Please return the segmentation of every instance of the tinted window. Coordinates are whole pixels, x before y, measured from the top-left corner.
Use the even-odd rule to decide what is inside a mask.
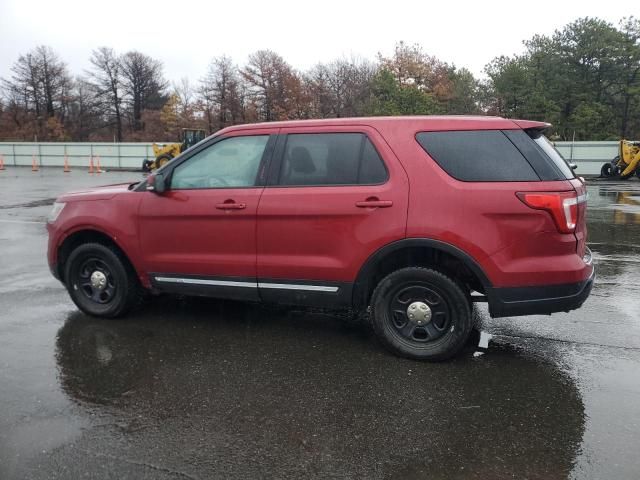
[[[501,131],[493,130],[486,131],[462,131],[428,132],[419,133],[416,137],[417,141],[430,156],[450,175],[458,180],[469,181],[538,181],[539,177],[523,155]]]
[[[338,185],[371,184],[383,183],[387,177],[387,172],[380,157],[366,135],[355,133],[333,133],[329,134],[289,134],[286,142],[280,176],[280,185]]]
[[[258,169],[269,137],[269,135],[256,136],[233,137],[222,140],[197,153],[176,168],[172,174],[171,189],[230,188],[237,187],[246,187],[255,185]]]
[[[563,174],[564,178],[568,179],[575,178],[575,174],[564,158],[544,135],[539,135],[533,140],[536,144],[547,156]]]
[[[359,177],[359,183],[364,184],[374,184],[383,183],[387,178],[387,173],[384,165],[380,157],[375,148],[368,138],[365,137]]]
[[[538,145],[521,129],[515,130],[504,130],[503,132],[519,150],[524,156],[537,173],[541,180],[550,181],[561,180],[565,178],[561,172]]]

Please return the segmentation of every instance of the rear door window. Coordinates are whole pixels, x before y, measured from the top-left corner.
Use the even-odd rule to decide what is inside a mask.
[[[451,176],[462,181],[536,181],[541,180],[536,172],[524,156],[501,130],[484,130],[482,131],[458,131],[424,132],[416,134],[416,139],[425,151]]]
[[[281,167],[279,184],[290,186],[378,184],[386,182],[387,176],[387,171],[381,158],[373,145],[366,135],[359,133],[315,133],[311,134],[288,134],[284,149]]]

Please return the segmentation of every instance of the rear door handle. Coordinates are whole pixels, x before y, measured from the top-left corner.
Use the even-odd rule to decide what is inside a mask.
[[[246,204],[242,203],[236,203],[232,201],[227,201],[223,203],[219,203],[215,205],[216,209],[225,210],[239,210],[244,209],[246,208]]]
[[[363,201],[358,201],[355,205],[360,208],[387,208],[393,206],[393,201],[389,200],[369,199]]]

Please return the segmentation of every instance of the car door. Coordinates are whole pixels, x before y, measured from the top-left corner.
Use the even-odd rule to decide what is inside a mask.
[[[348,305],[351,300],[351,289],[360,267],[371,254],[379,248],[405,236],[408,198],[408,179],[403,168],[388,145],[375,129],[365,126],[345,127],[300,127],[282,128],[270,170],[268,185],[263,192],[258,210],[257,231],[257,271],[260,295],[263,300],[327,306],[331,304]]]
[[[164,193],[146,192],[139,210],[139,239],[146,269],[154,286],[160,290],[257,300],[256,269],[256,215],[259,199],[264,187],[266,168],[275,138],[273,130],[256,130],[249,132],[237,132],[198,147],[184,159],[177,159],[163,171],[168,181],[168,188]]]

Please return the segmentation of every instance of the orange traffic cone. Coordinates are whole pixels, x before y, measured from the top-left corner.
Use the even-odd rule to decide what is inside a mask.
[[[4,161],[4,156],[2,155],[0,155],[0,171],[5,170]]]
[[[94,169],[93,158],[91,155],[89,165],[89,169],[88,173],[92,174],[94,173]]]
[[[64,170],[62,170],[66,173],[68,173],[71,171],[69,167],[68,161],[68,157],[66,154],[64,157]]]
[[[32,155],[32,172],[37,172],[39,170],[36,162],[35,155]]]
[[[102,171],[100,165],[100,157],[98,156],[97,155],[96,160],[97,160],[96,173],[100,174]]]

